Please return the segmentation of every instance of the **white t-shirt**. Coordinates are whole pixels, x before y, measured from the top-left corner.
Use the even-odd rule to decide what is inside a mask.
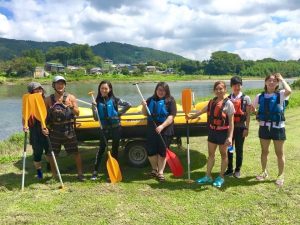
[[[289,96],[286,97],[284,94],[285,94],[285,90],[283,89],[284,90],[280,90],[279,95],[280,93],[280,105],[283,109],[284,105],[284,101],[289,99]],[[278,125],[276,125],[276,122],[273,122],[273,128],[281,128],[285,127],[285,123],[284,121],[280,121]],[[255,98],[253,102],[253,104],[254,108],[257,108],[259,104],[259,96],[262,94],[258,94]],[[260,121],[260,123],[259,121],[260,126],[271,126],[271,122]],[[274,96],[275,94],[276,93],[269,94],[265,93],[264,97],[266,98],[270,98]]]
[[[229,116],[233,115],[235,112],[234,106],[232,102],[231,101],[227,101],[224,106],[223,111],[223,112]]]

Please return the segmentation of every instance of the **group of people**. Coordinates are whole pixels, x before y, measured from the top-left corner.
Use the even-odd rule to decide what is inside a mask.
[[[215,82],[213,89],[215,95],[204,108],[193,114],[186,115],[187,120],[196,118],[207,112],[208,140],[208,155],[206,175],[195,181],[200,184],[211,184],[216,187],[223,187],[225,175],[240,178],[243,159],[243,147],[245,139],[249,134],[250,114],[254,112],[259,123],[259,135],[261,147],[261,162],[262,172],[255,178],[261,181],[267,178],[268,174],[266,169],[270,143],[273,139],[278,165],[278,176],[275,183],[281,187],[284,182],[284,170],[285,160],[283,148],[284,141],[286,140],[284,111],[287,100],[291,92],[291,88],[279,73],[266,76],[264,91],[256,96],[252,104],[250,97],[242,93],[242,79],[236,75],[230,79],[231,93],[228,97],[225,81],[219,81]],[[39,122],[32,117],[30,123],[30,140],[33,150],[35,168],[37,169],[37,177],[42,180],[43,176],[41,168],[41,159],[44,150],[51,165],[52,175],[56,176],[53,160],[44,136],[49,135],[52,148],[56,156],[60,151],[62,144],[68,154],[74,154],[79,180],[84,181],[81,158],[78,149],[78,145],[74,128],[74,117],[80,115],[75,96],[65,92],[66,80],[61,76],[56,76],[53,81],[54,94],[44,98],[48,113],[46,129],[42,129]],[[147,116],[146,148],[152,171],[148,174],[161,182],[165,180],[164,173],[166,162],[166,147],[170,146],[174,130],[174,118],[177,112],[175,98],[171,95],[169,85],[164,82],[160,82],[156,85],[153,95],[146,100],[142,102],[142,113]],[[109,81],[104,80],[100,82],[95,103],[93,107],[99,118],[103,129],[102,135],[99,134],[100,146],[95,158],[94,168],[91,179],[97,181],[101,163],[108,139],[112,139],[112,156],[118,161],[118,151],[121,134],[120,117],[130,108],[131,104],[115,96],[112,85]],[[221,168],[220,173],[214,180],[211,173],[215,162],[215,153],[218,146],[221,157]],[[33,82],[28,85],[28,92],[33,93],[39,92],[44,96],[45,91],[39,83]],[[236,160],[236,166],[233,170],[233,152],[228,152],[228,148],[235,146]],[[282,89],[278,90],[281,82]]]

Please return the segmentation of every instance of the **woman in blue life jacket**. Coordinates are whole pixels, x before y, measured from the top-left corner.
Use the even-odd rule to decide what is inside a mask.
[[[212,183],[216,187],[220,188],[224,183],[224,174],[228,164],[227,154],[227,150],[228,146],[232,145],[232,141],[234,124],[234,112],[235,112],[233,103],[226,97],[226,87],[225,82],[221,81],[216,81],[213,88],[215,95],[215,97],[209,101],[208,105],[206,106],[198,112],[192,115],[188,115],[186,119],[192,119],[196,118],[202,114],[207,112],[208,134],[208,149],[207,170],[205,176],[195,181],[199,184],[207,184]],[[214,181],[211,173],[215,162],[215,153],[218,145],[221,156],[221,168],[219,176],[218,175]]]
[[[37,172],[37,178],[39,179],[43,179],[42,164],[41,162],[43,153],[47,154],[49,152],[49,148],[47,140],[45,136],[42,132],[41,122],[34,118],[35,117],[30,117],[29,122],[28,120],[29,129],[27,128],[23,128],[24,132],[30,132],[30,144],[32,145],[33,155],[34,165]],[[33,82],[29,83],[27,88],[29,93],[31,94],[40,93],[45,99],[45,92],[41,84],[37,82]],[[49,161],[49,157],[47,157],[47,161]],[[24,120],[23,123],[24,125]]]
[[[253,103],[253,107],[256,109],[258,106],[257,115],[257,119],[259,122],[259,135],[261,147],[261,159],[262,173],[256,177],[257,180],[262,181],[269,177],[266,169],[267,165],[267,159],[269,152],[269,147],[272,139],[273,140],[275,151],[277,157],[278,169],[278,176],[275,182],[277,186],[282,186],[284,183],[284,174],[285,158],[283,148],[284,141],[286,140],[284,111],[286,102],[288,98],[292,91],[290,87],[279,72],[268,76],[265,79],[265,83],[264,92],[257,95]],[[279,85],[281,82],[283,89],[279,91]]]
[[[152,96],[142,103],[143,107],[142,110],[143,114],[148,116],[147,125],[147,140],[146,147],[148,155],[149,160],[152,168],[150,175],[160,181],[165,181],[164,173],[164,169],[166,164],[166,148],[160,139],[159,134],[161,134],[165,142],[167,147],[169,147],[171,143],[172,136],[174,135],[174,118],[177,112],[175,99],[171,96],[169,87],[167,83],[163,82],[159,82],[156,86],[154,93]],[[151,116],[149,116],[146,109],[146,104],[150,110]],[[155,128],[154,122],[157,127]]]
[[[118,161],[118,151],[121,134],[120,120],[120,116],[126,112],[131,106],[131,104],[121,99],[114,96],[113,88],[110,81],[105,80],[101,81],[98,87],[98,93],[96,99],[96,105],[98,113],[106,140],[112,139],[112,156]],[[91,180],[96,180],[100,170],[100,166],[102,158],[106,148],[106,143],[103,135],[100,135],[100,146],[98,151],[96,155],[95,164],[94,170],[92,175]]]

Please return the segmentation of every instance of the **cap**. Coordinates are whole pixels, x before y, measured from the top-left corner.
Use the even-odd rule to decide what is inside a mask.
[[[27,87],[29,93],[30,91],[30,93],[34,91],[33,90],[40,88],[44,89],[43,88],[42,85],[40,83],[36,82],[33,82],[29,83]]]

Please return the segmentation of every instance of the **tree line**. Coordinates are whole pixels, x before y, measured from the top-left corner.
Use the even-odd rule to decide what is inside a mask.
[[[134,75],[144,74],[146,65],[155,66],[158,71],[165,71],[169,68],[172,68],[172,72],[182,75],[208,75],[212,76],[217,75],[229,75],[252,76],[259,76],[263,77],[271,73],[278,72],[282,73],[286,77],[298,77],[300,74],[300,60],[293,60],[281,61],[271,58],[267,58],[260,60],[244,60],[237,54],[224,51],[218,51],[212,53],[209,60],[199,61],[194,60],[180,59],[164,61],[160,61],[150,60],[145,63],[135,63],[136,67]],[[88,70],[93,67],[103,67],[104,63],[103,58],[95,54],[89,45],[73,44],[69,46],[60,46],[52,47],[43,52],[41,49],[33,49],[22,51],[21,56],[8,60],[4,60],[0,61],[0,73],[5,76],[23,76],[32,75],[36,66],[44,66],[46,62],[55,62],[63,64],[65,66],[70,65],[83,67]],[[127,68],[117,71],[117,73],[122,73],[126,75],[131,75]],[[112,73],[116,73],[116,71],[108,71]]]

